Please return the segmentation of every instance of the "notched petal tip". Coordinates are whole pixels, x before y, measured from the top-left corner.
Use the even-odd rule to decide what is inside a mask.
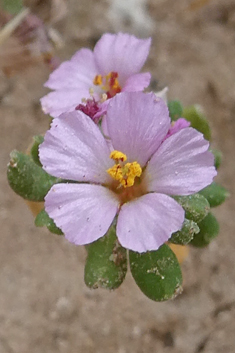
[[[108,33],[103,35],[97,43],[94,49],[94,53],[96,62],[102,75],[113,71],[118,73],[120,78],[121,86],[125,82],[127,78],[139,72],[143,66],[147,58],[149,51],[151,43],[151,38],[145,39],[139,39],[132,35],[124,33],[119,32],[118,34],[112,34]]]
[[[156,250],[171,237],[171,234],[181,229],[184,219],[184,210],[177,202],[167,195],[154,193],[150,193],[123,205],[121,208],[118,218],[117,225],[117,236],[122,246],[126,248],[140,253],[153,250]]]
[[[44,141],[40,148],[40,158],[42,165],[46,168],[48,173],[52,175],[63,179],[83,182],[104,183],[108,182],[110,178],[106,170],[112,166],[112,162],[109,157],[110,152],[105,139],[102,134],[99,128],[90,118],[80,111],[72,111],[74,112],[64,113],[52,121],[51,128],[46,133]]]
[[[83,245],[91,243],[104,235],[109,228],[118,210],[119,202],[113,193],[105,187],[99,185],[83,184],[58,184],[53,186],[45,198],[45,207],[46,211],[60,229],[61,228],[64,233],[67,240],[77,245]]]
[[[208,141],[203,138],[203,135],[196,130],[190,127],[185,127],[185,128],[177,132],[164,140],[160,147],[152,157],[145,171],[145,181],[149,192],[161,192],[170,195],[189,195],[197,192],[211,183],[216,173],[214,166],[214,159],[212,153],[208,151],[209,145]]]

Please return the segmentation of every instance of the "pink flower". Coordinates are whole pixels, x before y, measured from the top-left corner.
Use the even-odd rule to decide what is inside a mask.
[[[119,33],[117,34],[104,34],[97,43],[93,52],[89,49],[84,48],[75,53],[71,60],[62,63],[51,75],[45,86],[55,91],[53,91],[41,99],[42,107],[45,113],[49,113],[51,116],[56,117],[65,112],[73,111],[77,107],[80,111],[82,100],[87,99],[89,106],[82,109],[84,111],[89,109],[94,98],[96,102],[100,104],[101,113],[96,117],[107,111],[102,106],[103,100],[111,98],[121,91],[141,91],[149,85],[151,76],[150,73],[139,73],[145,62],[148,55],[151,42],[151,38],[145,39],[138,39],[134,36],[127,34]],[[86,102],[82,105],[86,106]]]
[[[106,140],[97,125],[81,111],[66,113],[53,120],[51,128],[45,135],[45,139],[40,148],[40,159],[45,170],[50,174],[73,182],[57,184],[52,187],[45,199],[45,208],[49,215],[62,230],[69,241],[78,245],[90,243],[105,235],[117,214],[117,222],[116,233],[120,243],[126,248],[139,252],[158,249],[162,244],[168,240],[172,233],[180,229],[184,220],[184,210],[170,195],[188,195],[196,192],[210,184],[216,174],[213,155],[208,151],[209,143],[204,139],[202,134],[190,127],[185,128],[164,140],[170,126],[170,120],[167,107],[164,102],[153,94],[127,92],[115,96],[111,101],[107,109],[106,122],[110,141]],[[110,144],[113,148],[110,154]]]

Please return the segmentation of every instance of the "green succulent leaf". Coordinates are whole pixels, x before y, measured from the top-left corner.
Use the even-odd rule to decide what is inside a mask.
[[[182,116],[187,120],[190,121],[192,127],[196,129],[200,132],[203,133],[205,139],[210,140],[211,138],[211,133],[209,125],[207,120],[204,114],[201,112],[200,107],[193,105],[195,106],[191,106],[184,108]]]
[[[210,205],[210,207],[215,207],[221,205],[230,195],[228,191],[222,186],[214,182],[199,192],[202,195],[207,199]]]
[[[63,233],[61,229],[56,226],[53,220],[53,218],[52,220],[44,209],[36,216],[35,220],[35,224],[37,227],[41,227],[46,226],[50,232],[59,235],[63,235]]]
[[[183,108],[182,104],[178,101],[176,100],[172,100],[174,101],[169,101],[168,104],[169,114],[171,118],[172,121],[176,121],[178,118],[182,117],[183,112]]]
[[[32,201],[45,201],[43,200],[53,184],[61,182],[61,179],[52,176],[48,174],[39,166],[35,163],[32,157],[17,151],[12,151],[10,155],[10,161],[8,165],[7,174],[9,184],[14,191],[19,195],[25,199]]]
[[[86,247],[88,254],[85,267],[85,272],[84,277],[86,285],[90,288],[94,289],[99,287],[112,290],[118,288],[122,283],[125,278],[127,270],[127,259],[126,250],[119,243],[117,239],[116,234],[115,228],[113,225],[106,234],[106,235],[96,241],[92,243]]]
[[[165,301],[169,299],[172,299],[182,292],[182,275],[179,263],[175,255],[168,245],[164,244],[156,251],[152,251],[144,253],[140,253],[129,251],[130,267],[133,278],[140,289],[147,297],[155,301]]]
[[[216,149],[211,149],[210,151],[213,153],[214,157],[214,164],[216,169],[218,169],[220,167],[223,155],[222,156],[222,152]]]
[[[182,206],[185,211],[185,218],[192,220],[197,223],[199,222],[209,213],[210,209],[210,205],[206,198],[202,195],[197,193],[192,195],[186,196],[176,196],[174,197],[177,202]]]
[[[42,165],[39,159],[39,147],[42,142],[43,142],[44,138],[43,136],[39,135],[33,137],[33,141],[34,141],[30,151],[32,157],[35,163],[41,167]]]
[[[188,244],[193,238],[195,233],[196,235],[199,231],[200,230],[198,226],[195,222],[191,220],[185,219],[181,230],[174,233],[172,235],[169,241],[172,243],[181,245],[185,245]]]
[[[2,5],[3,10],[12,14],[17,14],[23,7],[23,1],[21,0],[1,0],[0,3],[1,7]]]
[[[214,215],[213,216],[210,212],[198,225],[200,229],[200,232],[194,236],[194,237],[190,244],[196,247],[204,247],[206,246],[218,235],[219,231],[219,225],[217,220]]]

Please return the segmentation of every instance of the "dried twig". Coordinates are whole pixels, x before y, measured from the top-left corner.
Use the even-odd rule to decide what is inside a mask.
[[[25,8],[21,11],[11,20],[1,29],[0,34],[0,45],[2,45],[5,40],[8,39],[15,30],[22,22],[30,12],[31,11],[27,8]]]

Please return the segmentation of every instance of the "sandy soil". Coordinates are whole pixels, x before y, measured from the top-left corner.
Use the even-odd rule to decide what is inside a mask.
[[[11,149],[25,150],[32,136],[47,129],[48,119],[40,111],[39,100],[47,91],[42,87],[50,72],[43,66],[32,68],[9,79],[0,74],[0,144],[1,185],[0,194],[1,203],[0,210],[1,223],[0,272],[1,293],[0,298],[0,353],[71,353],[75,352],[118,353],[148,353],[152,352],[175,353],[235,353],[235,312],[234,201],[232,197],[222,206],[215,210],[221,226],[220,236],[206,250],[192,250],[188,259],[183,265],[184,281],[184,292],[176,300],[164,303],[154,303],[143,296],[129,274],[122,286],[114,292],[99,290],[92,291],[86,288],[83,279],[85,256],[83,248],[73,246],[60,237],[52,235],[45,229],[36,229],[33,224],[33,217],[21,199],[10,190],[6,178],[6,167]],[[150,57],[145,67],[153,73],[159,88],[168,85],[170,98],[179,99],[185,104],[199,103],[204,107],[211,124],[216,146],[224,152],[224,159],[218,180],[233,194],[235,190],[233,178],[235,173],[234,152],[235,112],[235,7],[233,1],[211,0],[204,8],[191,12],[185,10],[190,1],[178,0],[150,0],[148,5],[155,27],[151,34],[153,39]],[[61,58],[68,58],[81,46],[92,46],[102,33],[115,30],[105,13],[109,2],[90,0],[72,0],[69,5],[69,16],[59,27],[66,43],[59,54]],[[126,21],[124,26],[137,33],[131,22]]]

